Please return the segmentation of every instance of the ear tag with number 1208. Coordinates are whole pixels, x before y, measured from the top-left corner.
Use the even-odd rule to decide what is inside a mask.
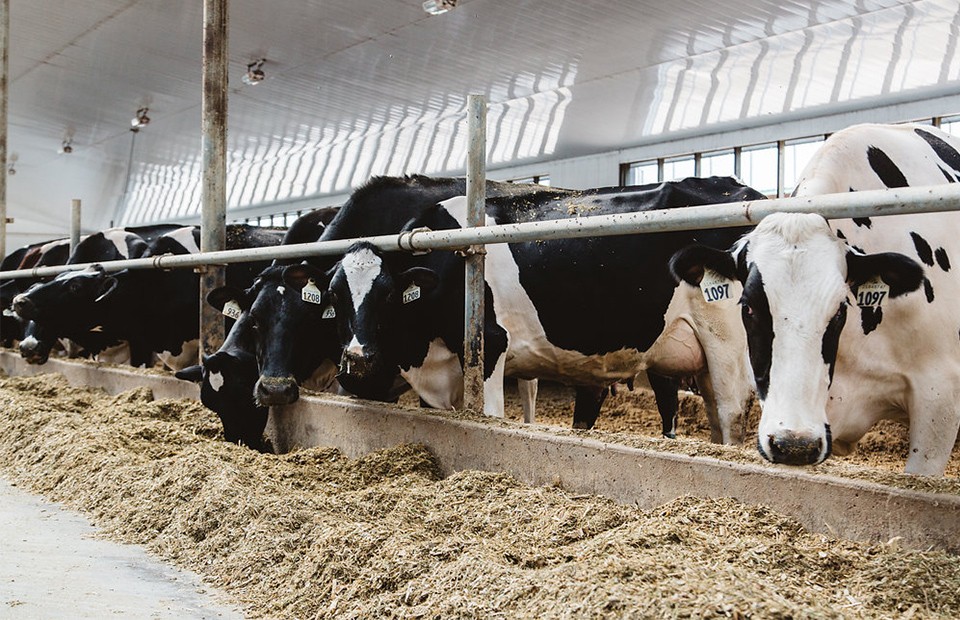
[[[421,290],[419,286],[414,283],[410,283],[412,284],[403,292],[402,297],[402,303],[405,304],[410,303],[417,300],[421,297]]]
[[[304,302],[320,305],[322,296],[321,292],[312,279],[302,288],[301,297]]]
[[[222,314],[229,318],[234,320],[238,320],[241,316],[242,310],[239,304],[234,300],[230,300],[224,304],[222,310]]]
[[[732,280],[709,268],[704,268],[704,274],[700,283],[700,288],[706,302],[710,303],[731,298],[731,290]]]
[[[856,294],[857,305],[862,308],[877,308],[882,307],[889,295],[890,287],[878,276],[877,276],[858,286]]]

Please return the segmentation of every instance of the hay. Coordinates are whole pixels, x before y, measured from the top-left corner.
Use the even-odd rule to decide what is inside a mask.
[[[0,401],[7,429],[0,439],[0,466],[5,476],[85,512],[112,537],[141,544],[162,557],[196,571],[237,598],[252,617],[333,618],[570,618],[574,617],[729,618],[885,618],[897,615],[944,619],[960,615],[960,558],[937,552],[910,552],[891,545],[856,544],[807,533],[794,521],[760,507],[749,507],[733,501],[683,498],[647,512],[591,496],[573,496],[559,488],[522,486],[507,475],[465,471],[442,480],[433,457],[421,446],[402,446],[353,460],[330,448],[315,448],[281,456],[260,454],[216,440],[217,420],[193,401],[152,400],[148,390],[133,390],[112,399],[100,392],[69,387],[59,376],[0,379]]]

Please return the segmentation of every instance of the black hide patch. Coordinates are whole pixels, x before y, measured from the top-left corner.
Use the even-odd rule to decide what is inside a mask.
[[[929,132],[919,128],[914,130],[916,134],[926,141],[931,146],[942,161],[949,166],[956,172],[960,173],[960,154],[951,145]]]
[[[861,307],[861,325],[864,336],[875,330],[881,323],[883,318],[882,307]]]
[[[847,305],[843,303],[828,324],[823,337],[821,350],[824,363],[828,365],[829,379],[832,384],[838,349],[839,339],[846,319]]]
[[[840,230],[838,229],[836,232],[837,237],[841,239],[846,240],[847,238],[845,234]]]
[[[934,291],[931,283],[928,278],[924,277],[923,282],[923,286],[925,295],[928,303],[932,303],[934,300]]]
[[[750,361],[754,372],[758,396],[764,401],[768,392],[772,357],[772,344],[775,337],[772,324],[772,317],[761,274],[753,265],[744,283],[744,291],[741,300],[741,314],[747,337]]]
[[[934,256],[937,263],[943,271],[947,272],[951,269],[951,264],[948,256],[944,248],[940,247],[935,251]]]
[[[904,175],[896,165],[885,152],[878,148],[872,146],[867,148],[867,157],[870,165],[881,181],[888,188],[892,188],[907,187],[908,185]]]
[[[853,222],[858,226],[862,227],[866,227],[868,229],[872,228],[872,223],[871,218],[868,217],[864,218],[853,218]]]
[[[927,241],[920,235],[914,232],[909,232],[915,246],[918,256],[923,263],[929,266],[934,266],[933,250]]]

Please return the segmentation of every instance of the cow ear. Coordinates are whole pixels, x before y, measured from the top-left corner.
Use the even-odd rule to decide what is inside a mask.
[[[326,282],[328,278],[324,272],[312,265],[300,263],[286,267],[283,272],[283,279],[286,284],[297,289],[302,289],[312,279],[315,283],[322,282]]]
[[[100,302],[108,298],[116,290],[118,283],[117,278],[110,276],[104,278],[98,297],[94,300],[94,304]]]
[[[893,298],[917,290],[920,286],[924,278],[924,272],[922,266],[912,259],[902,254],[889,252],[872,254],[861,254],[848,250],[846,257],[847,267],[847,282],[853,289],[878,275],[890,288],[889,297]]]
[[[693,286],[699,286],[704,274],[705,268],[713,270],[730,279],[736,279],[736,264],[734,259],[728,252],[701,245],[690,245],[676,252],[671,259],[669,264],[670,272],[678,282],[682,280]]]
[[[250,302],[249,298],[245,291],[233,286],[224,286],[210,290],[207,295],[206,301],[217,310],[222,312],[225,304],[232,300],[238,303],[243,311],[249,310]]]
[[[430,291],[434,289],[439,282],[439,277],[435,271],[431,269],[423,267],[412,267],[399,274],[398,280],[403,288],[407,287],[411,284],[415,284],[425,291]]]
[[[199,365],[194,365],[180,370],[175,373],[176,378],[196,383],[202,382],[203,378],[203,368]]]

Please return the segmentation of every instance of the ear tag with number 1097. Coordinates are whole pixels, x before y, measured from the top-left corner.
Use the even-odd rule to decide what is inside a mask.
[[[402,297],[402,303],[405,304],[410,303],[417,300],[421,297],[421,290],[419,286],[414,283],[410,283],[412,284],[403,292]]]
[[[706,302],[710,303],[731,298],[731,292],[732,280],[709,268],[704,268],[704,274],[700,283],[700,288]]]
[[[234,300],[230,300],[224,304],[222,310],[222,314],[229,318],[234,320],[238,320],[241,316],[242,310],[239,304]]]
[[[882,307],[889,295],[890,287],[878,276],[877,276],[858,286],[856,294],[857,305],[862,308],[877,308]]]
[[[322,296],[321,292],[312,279],[302,288],[301,297],[304,302],[320,305]]]

